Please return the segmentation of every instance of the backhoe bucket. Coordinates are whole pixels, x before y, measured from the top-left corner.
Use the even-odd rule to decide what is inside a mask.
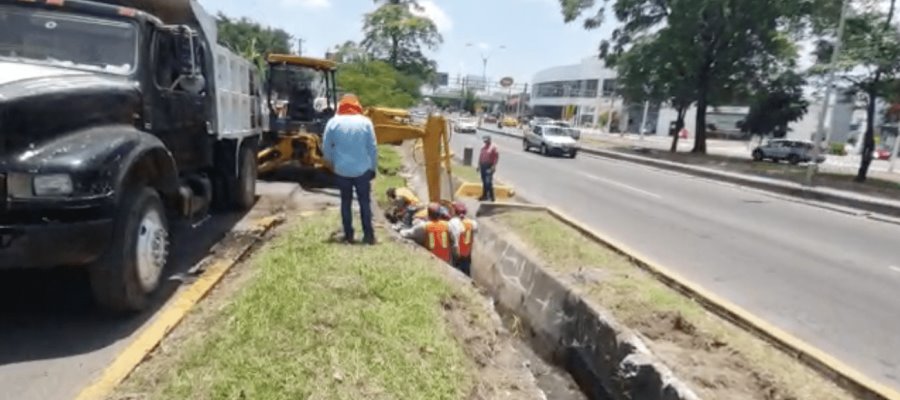
[[[463,182],[454,195],[457,198],[471,198],[478,199],[482,197],[483,193],[483,187],[481,183]],[[495,185],[494,188],[495,200],[500,201],[509,200],[515,196],[515,192],[513,188],[505,185]]]

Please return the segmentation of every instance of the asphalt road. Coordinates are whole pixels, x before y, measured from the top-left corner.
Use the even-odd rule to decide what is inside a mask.
[[[258,188],[259,199],[256,206],[247,214],[217,215],[194,229],[184,224],[174,230],[172,259],[167,267],[167,279],[151,310],[130,318],[121,319],[103,315],[92,303],[87,275],[80,269],[29,271],[0,271],[0,400],[70,400],[83,388],[91,383],[127,344],[134,335],[151,320],[156,313],[176,291],[190,284],[194,279],[188,270],[209,254],[211,248],[230,231],[237,231],[257,217],[271,214],[283,208],[302,208],[311,204],[333,202],[337,195],[325,190],[302,190],[294,183],[261,183]]]
[[[900,225],[874,221],[751,190],[676,173],[580,154],[577,159],[549,158],[522,150],[521,140],[492,134],[501,154],[497,178],[509,184],[531,201],[557,207],[591,227],[616,239],[695,282],[853,366],[869,376],[900,390]],[[452,142],[453,151],[460,155],[466,145],[478,149],[481,140],[474,135],[456,134]]]

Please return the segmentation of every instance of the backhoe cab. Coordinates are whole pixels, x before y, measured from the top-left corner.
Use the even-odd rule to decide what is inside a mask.
[[[272,172],[282,166],[293,163],[300,166],[316,168],[328,168],[322,157],[321,144],[324,128],[330,118],[334,116],[337,105],[335,74],[337,65],[334,61],[290,55],[272,54],[267,57],[268,68],[267,75],[267,105],[269,109],[269,128],[264,136],[262,149],[258,154],[259,169],[260,173]]]

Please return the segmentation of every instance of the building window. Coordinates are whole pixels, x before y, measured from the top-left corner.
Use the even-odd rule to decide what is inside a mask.
[[[597,92],[599,80],[594,79],[592,80],[584,80],[562,81],[545,82],[537,84],[535,88],[535,98],[559,98],[563,97],[572,98],[593,98],[597,97]]]

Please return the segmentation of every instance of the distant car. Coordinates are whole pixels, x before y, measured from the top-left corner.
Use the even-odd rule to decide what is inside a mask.
[[[454,132],[459,133],[477,133],[478,129],[476,122],[470,119],[459,119],[454,125]]]
[[[507,116],[509,117],[505,117],[500,121],[498,123],[498,128],[509,127],[517,127],[518,125],[518,121],[516,118]]]
[[[549,125],[556,126],[564,128],[571,128],[572,126],[568,122],[557,120],[553,120],[546,123],[544,124]]]
[[[545,125],[552,121],[552,119],[545,117],[535,117],[529,121],[528,125],[532,128],[539,125]]]
[[[546,156],[555,155],[564,155],[570,158],[575,158],[579,150],[578,144],[572,133],[565,128],[551,125],[539,125],[525,131],[523,142],[523,150],[527,152],[534,148],[538,148],[542,154]]]
[[[774,161],[772,162],[787,161],[794,165],[804,162],[811,162],[813,155],[813,150],[814,146],[811,142],[794,140],[778,139],[771,140],[765,144],[753,150],[752,155],[754,161],[761,161],[767,159]],[[825,155],[819,154],[816,159],[817,164],[825,161]]]

